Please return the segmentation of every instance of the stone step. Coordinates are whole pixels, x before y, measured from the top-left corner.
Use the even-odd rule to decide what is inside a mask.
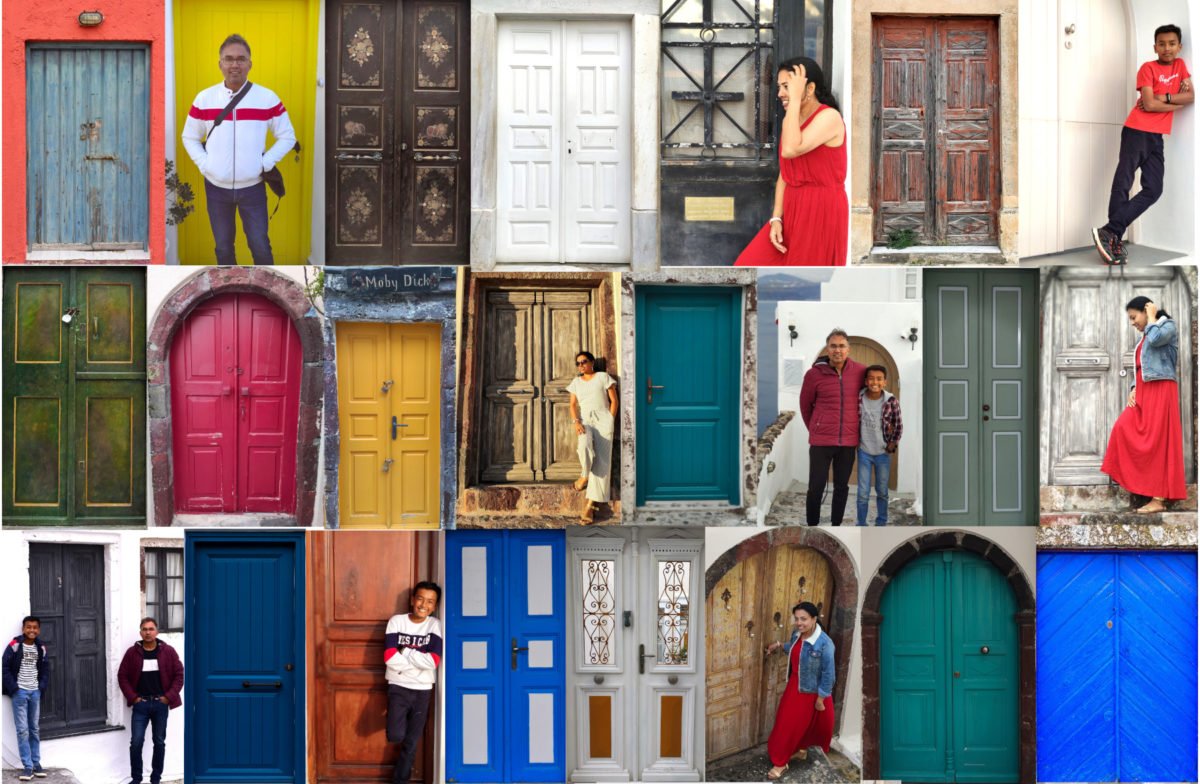
[[[1195,549],[1197,542],[1197,529],[1194,517],[1190,522],[1184,525],[1164,524],[1062,524],[1039,526],[1035,533],[1035,541],[1038,548],[1066,548],[1154,549],[1167,548]]]
[[[1197,513],[1193,511],[1172,511],[1156,514],[1139,514],[1135,512],[1123,512],[1044,512],[1040,517],[1040,526],[1098,525],[1113,526],[1143,526],[1152,525],[1175,526],[1197,526]]]
[[[1073,486],[1061,485],[1043,486],[1040,490],[1040,506],[1043,513],[1058,512],[1074,513],[1079,512],[1124,512],[1130,508],[1130,494],[1116,485],[1089,485]],[[1187,498],[1173,502],[1169,505],[1172,512],[1195,512],[1197,508],[1197,484],[1188,484],[1187,489]]]
[[[827,756],[818,746],[808,749],[807,760],[792,760],[781,782],[805,782],[815,784],[838,784],[861,781],[860,769],[845,756],[832,749]],[[706,780],[719,782],[766,781],[768,773],[772,767],[764,745],[708,763],[705,773]]]

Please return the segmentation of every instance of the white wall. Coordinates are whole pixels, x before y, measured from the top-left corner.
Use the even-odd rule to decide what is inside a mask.
[[[82,784],[124,784],[128,781],[130,712],[117,684],[117,670],[126,649],[139,640],[139,621],[146,614],[141,586],[140,546],[143,540],[177,540],[182,545],[182,530],[162,529],[151,532],[49,531],[0,532],[0,595],[4,595],[9,628],[1,629],[4,644],[19,632],[19,619],[28,613],[30,597],[29,542],[51,542],[98,545],[105,547],[105,646],[108,704],[107,724],[125,729],[41,741],[42,764],[46,767],[68,768]],[[169,714],[164,780],[183,778],[183,709],[174,709]],[[10,698],[3,699],[2,759],[4,768],[20,767]],[[182,660],[184,653],[183,633],[163,634],[159,638],[176,649]],[[149,775],[152,744],[148,730],[144,750],[144,777]],[[71,688],[61,680],[61,670],[50,674],[57,688]]]
[[[866,578],[860,578],[860,604],[865,595],[866,589],[878,568],[888,556],[905,542],[920,535],[938,531],[953,530],[962,530],[992,541],[1001,548],[1018,564],[1031,588],[1036,592],[1036,551],[1035,540],[1036,526],[1000,526],[994,527],[951,528],[947,527],[925,527],[918,529],[891,528],[885,527],[871,529],[871,533],[863,538],[861,553],[861,572]]]
[[[863,721],[862,700],[863,680],[862,676],[861,621],[860,617],[854,629],[849,674],[845,687],[842,715],[838,720],[840,728],[833,741],[833,746],[861,767],[862,759],[862,731]],[[759,527],[708,527],[705,532],[704,558],[706,572],[719,557],[742,541],[770,529]],[[861,544],[864,538],[855,527],[821,529],[825,533],[839,540],[851,556],[860,589],[860,595],[857,600],[860,606],[865,572],[862,566]],[[879,528],[872,531],[896,530]]]

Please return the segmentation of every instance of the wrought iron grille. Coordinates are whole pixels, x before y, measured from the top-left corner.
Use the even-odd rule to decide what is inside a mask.
[[[689,587],[690,583],[690,561],[663,561],[659,563],[658,588],[658,619],[659,638],[657,663],[671,665],[686,665],[688,661],[688,646],[690,607]]]
[[[589,665],[607,665],[613,663],[611,646],[616,625],[615,597],[613,592],[614,560],[583,560],[582,565],[582,575],[584,587],[583,606],[583,632],[588,644],[584,662]]]

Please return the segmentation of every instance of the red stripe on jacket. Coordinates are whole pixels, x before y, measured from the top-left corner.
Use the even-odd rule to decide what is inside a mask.
[[[244,108],[240,107],[234,108],[235,120],[251,120],[268,121],[285,113],[285,109],[280,101],[273,107],[266,109],[248,107]],[[214,121],[224,108],[201,109],[192,104],[188,116],[203,121]]]

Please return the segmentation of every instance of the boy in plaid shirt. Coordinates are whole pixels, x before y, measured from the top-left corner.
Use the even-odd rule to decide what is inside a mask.
[[[897,399],[887,391],[887,369],[879,365],[872,365],[866,369],[864,387],[859,394],[860,436],[857,457],[858,484],[857,493],[857,526],[866,526],[872,478],[876,493],[876,525],[881,526],[887,523],[891,455],[895,453],[903,430],[900,407]]]

